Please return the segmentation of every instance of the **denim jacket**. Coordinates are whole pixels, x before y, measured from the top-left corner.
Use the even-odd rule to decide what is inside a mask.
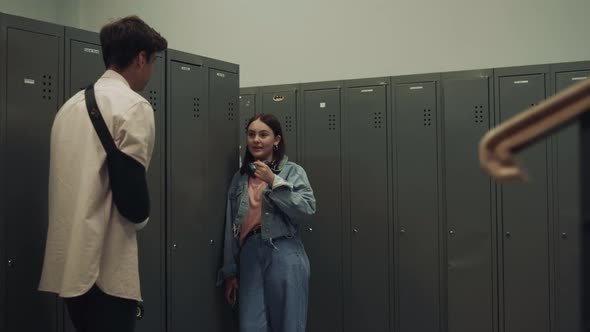
[[[284,237],[298,237],[299,225],[315,213],[316,208],[314,195],[306,174],[302,167],[292,162],[285,156],[280,163],[272,186],[267,186],[262,193],[261,222],[261,237],[272,242],[273,239]],[[248,179],[248,174],[242,174],[238,171],[233,177],[228,191],[224,237],[223,265],[218,274],[218,286],[222,283],[225,278],[238,274],[237,262],[240,250],[239,243],[239,233],[240,227],[249,208]]]

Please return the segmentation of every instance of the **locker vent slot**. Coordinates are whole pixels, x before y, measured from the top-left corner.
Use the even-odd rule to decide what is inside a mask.
[[[484,123],[483,105],[476,105],[474,114],[475,116],[475,122],[476,124],[480,124]]]
[[[378,129],[382,128],[382,113],[380,112],[374,112],[374,128]]]
[[[42,95],[42,99],[47,100],[51,100],[54,94],[53,92],[53,88],[52,84],[53,82],[52,77],[50,74],[46,74],[42,76],[42,90],[43,94]]]
[[[234,108],[234,103],[232,102],[228,102],[228,121],[234,121],[234,113],[235,115]]]
[[[424,127],[430,127],[432,124],[432,113],[431,109],[425,109],[423,110],[424,116]]]
[[[329,114],[328,117],[328,130],[331,131],[336,130],[336,114]]]
[[[150,90],[149,93],[148,100],[149,98],[149,103],[151,104],[154,111],[154,112],[157,111],[157,92],[153,90]]]
[[[193,100],[193,118],[200,118],[200,98],[196,97],[194,97]]]
[[[286,116],[285,119],[285,127],[287,132],[292,132],[293,130],[293,125],[292,116]]]

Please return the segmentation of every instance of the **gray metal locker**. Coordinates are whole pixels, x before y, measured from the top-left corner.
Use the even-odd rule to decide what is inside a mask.
[[[312,221],[300,227],[300,231],[313,271],[310,278],[310,287],[307,331],[313,332],[324,331],[343,331],[343,268],[342,245],[344,230],[343,226],[342,207],[341,135],[342,131],[341,102],[341,82],[328,83],[302,84],[302,102],[303,122],[301,146],[302,157],[301,162],[306,171],[318,203],[316,213]]]
[[[482,172],[479,163],[478,148],[480,139],[493,124],[493,70],[488,70],[448,73],[442,75],[444,159],[444,189],[446,209],[445,221],[446,225],[445,231],[447,254],[446,260],[447,314],[447,330],[455,332],[490,332],[497,331],[496,288],[495,212],[492,193],[495,187],[488,176]]]
[[[503,184],[500,188],[500,209],[499,213],[501,233],[499,237],[501,249],[500,273],[501,305],[503,309],[503,327],[505,332],[526,331],[550,331],[552,288],[550,282],[552,275],[550,260],[551,256],[549,216],[551,208],[548,194],[550,190],[548,180],[548,147],[545,141],[541,141],[519,154],[518,158],[523,161],[530,177],[530,182]],[[496,97],[496,104],[499,121],[503,121],[536,104],[546,98],[549,85],[546,65],[536,67],[499,69],[495,71]]]
[[[388,111],[389,105],[388,78],[378,82],[346,81],[346,148],[347,157],[345,161],[348,176],[345,183],[348,187],[349,203],[347,207],[350,220],[350,226],[344,239],[349,239],[350,261],[350,292],[346,301],[349,305],[346,316],[345,331],[354,331],[381,332],[390,330],[391,301],[390,290],[390,225],[389,210],[390,198],[388,186],[389,179],[388,140]]]
[[[577,119],[576,121],[557,133],[553,138],[555,146],[554,155],[555,167],[553,177],[555,181],[554,191],[555,217],[554,221],[555,261],[555,285],[556,303],[557,331],[582,331],[582,272],[582,228],[583,224],[582,215],[582,160],[581,156],[582,148],[582,138],[581,127],[582,119]],[[578,82],[590,78],[590,62],[551,65],[552,92],[556,93]]]
[[[165,56],[161,55],[156,58],[150,82],[140,94],[153,106],[156,134],[154,147],[147,175],[151,206],[150,219],[147,226],[137,233],[139,266],[141,288],[144,310],[143,318],[137,321],[136,331],[141,332],[153,331],[154,332],[165,331],[166,325],[165,310],[166,306],[165,259],[165,232],[166,228],[165,209],[165,145],[166,131],[165,122],[166,118],[165,99]]]
[[[395,189],[396,231],[397,249],[396,262],[397,266],[398,322],[400,332],[421,331],[439,331],[440,326],[439,261],[439,251],[441,247],[439,239],[440,228],[438,206],[438,145],[437,141],[439,121],[437,94],[438,75],[401,78],[393,78],[395,125],[396,167]]]
[[[75,28],[65,27],[65,86],[64,93],[66,100],[78,92],[85,89],[88,85],[94,82],[104,73],[105,69],[98,33],[77,29]]]
[[[167,50],[167,94],[168,98],[167,117],[167,200],[168,244],[168,328],[172,331],[190,331],[197,325],[206,331],[209,318],[204,315],[211,299],[207,299],[201,295],[208,293],[208,289],[215,286],[198,281],[211,279],[207,276],[214,272],[204,268],[202,263],[208,260],[209,245],[207,233],[208,208],[207,191],[208,163],[206,158],[208,151],[208,70],[203,66],[204,58],[173,50]]]
[[[209,74],[209,114],[208,121],[209,147],[206,159],[201,161],[208,163],[208,182],[206,191],[208,196],[208,216],[206,230],[208,251],[207,256],[207,261],[199,264],[206,272],[205,278],[198,281],[205,286],[202,293],[197,295],[203,299],[207,299],[206,304],[201,307],[202,314],[209,319],[207,324],[200,328],[207,331],[227,331],[236,330],[236,321],[232,320],[233,314],[232,310],[225,300],[223,287],[215,287],[217,276],[217,271],[222,264],[222,258],[227,193],[232,177],[238,169],[238,117],[239,83],[238,66],[217,60],[207,59],[207,63]]]
[[[5,315],[0,327],[1,331],[57,331],[61,312],[55,295],[37,291],[43,261],[47,228],[47,204],[50,130],[54,116],[62,102],[63,70],[63,27],[4,14],[0,19],[0,84],[0,115],[2,150],[2,196],[3,206],[1,217],[4,238],[0,239],[4,254],[2,265],[7,263],[6,278],[1,286],[5,289],[0,306]]]
[[[262,101],[261,113],[269,113],[275,115],[280,121],[282,128],[286,146],[286,154],[290,161],[297,162],[298,158],[298,117],[298,85],[290,85],[288,86],[278,86],[262,87],[260,90]]]
[[[239,111],[238,131],[239,145],[239,149],[240,161],[242,157],[243,158],[247,144],[246,125],[247,127],[248,122],[256,113],[256,108],[257,104],[256,102],[258,91],[257,93],[258,88],[241,88],[240,93],[239,102],[240,100]]]

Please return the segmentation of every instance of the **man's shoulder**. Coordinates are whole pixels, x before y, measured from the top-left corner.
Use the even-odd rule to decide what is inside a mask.
[[[119,113],[127,113],[128,111],[139,107],[147,110],[151,110],[151,105],[143,96],[126,86],[102,85],[97,85],[96,90],[97,103],[101,103],[102,100],[104,104],[110,106],[114,114]]]

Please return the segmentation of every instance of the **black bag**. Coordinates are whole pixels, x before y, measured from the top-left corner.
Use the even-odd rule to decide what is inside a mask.
[[[145,167],[138,161],[119,150],[116,146],[96,103],[94,91],[94,86],[90,85],[85,91],[86,106],[88,111],[89,116],[97,134],[107,155],[107,163],[110,183],[113,196],[113,200],[120,214],[133,223],[140,223],[144,221],[149,217],[150,209],[150,202]]]

